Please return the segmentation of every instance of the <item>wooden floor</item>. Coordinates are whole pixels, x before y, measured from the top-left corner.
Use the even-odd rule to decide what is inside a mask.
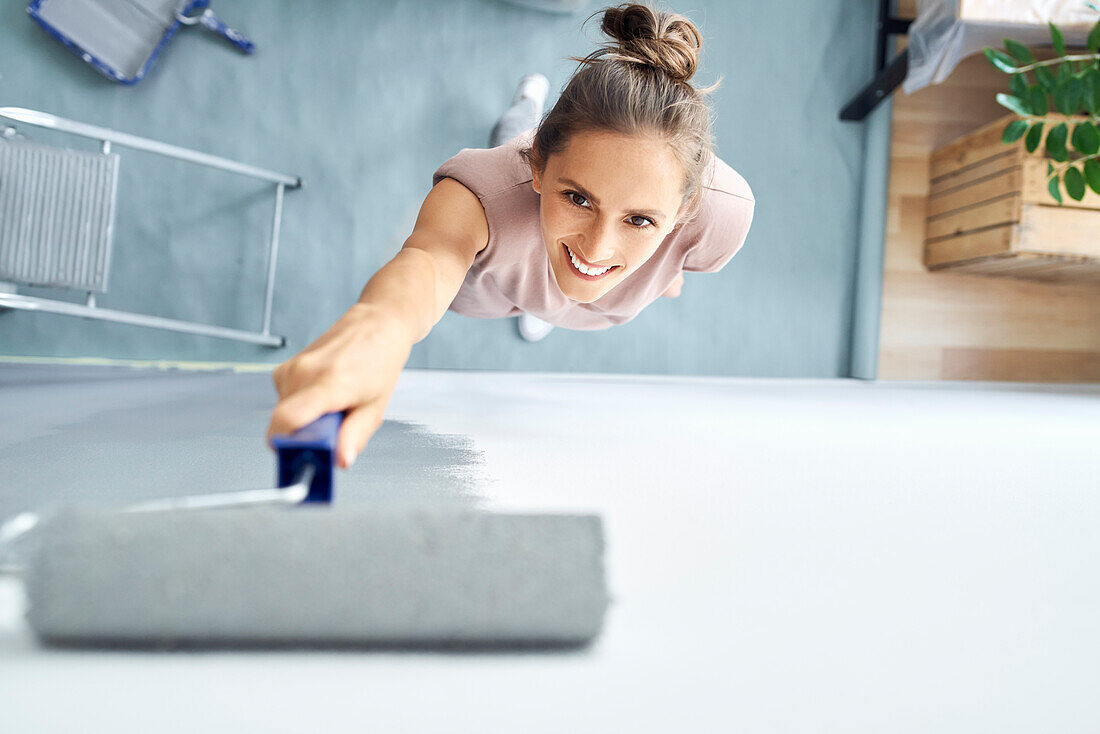
[[[994,100],[995,93],[1007,90],[1007,78],[979,55],[965,59],[945,82],[907,95],[900,88],[894,94],[879,366],[880,379],[998,380],[1048,382],[1100,382],[1100,284],[1048,284],[1009,278],[927,271],[921,263],[930,152],[1006,113]],[[898,9],[904,18],[907,4]]]

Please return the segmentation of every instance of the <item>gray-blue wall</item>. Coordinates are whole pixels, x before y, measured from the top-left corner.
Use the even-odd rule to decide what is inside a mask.
[[[130,88],[106,80],[38,28],[26,14],[24,1],[0,4],[0,106],[28,107],[302,176],[307,186],[286,196],[273,325],[289,342],[282,350],[60,316],[10,311],[0,314],[0,354],[280,362],[315,338],[353,302],[367,279],[402,247],[437,165],[463,147],[482,147],[522,73],[539,70],[552,80],[551,104],[574,66],[566,57],[590,51],[599,33],[595,20],[582,31],[581,20],[601,5],[591,2],[580,15],[550,15],[493,0],[214,2],[218,15],[253,38],[259,50],[247,58],[198,28],[179,33],[147,78]],[[520,341],[513,320],[481,321],[448,314],[429,338],[414,348],[410,367],[822,377],[848,375],[865,166],[882,167],[886,161],[867,157],[864,124],[839,122],[838,110],[871,76],[875,2],[845,0],[698,0],[671,6],[696,20],[706,41],[698,83],[725,77],[714,97],[719,155],[747,178],[757,198],[756,219],[743,251],[719,274],[688,274],[681,299],[661,299],[629,324],[600,332],[556,331],[539,344]],[[123,159],[110,291],[98,299],[101,306],[250,329],[260,327],[271,200],[268,187],[250,180],[118,148]],[[91,142],[25,129],[39,140],[93,149]]]

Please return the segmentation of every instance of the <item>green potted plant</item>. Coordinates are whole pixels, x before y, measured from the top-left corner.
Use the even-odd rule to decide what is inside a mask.
[[[1087,53],[1067,54],[1063,33],[1053,24],[1049,22],[1055,58],[1041,61],[1022,43],[1005,38],[1003,51],[986,47],[983,52],[993,66],[1011,76],[1009,92],[996,94],[996,101],[1021,117],[1007,124],[1002,136],[1002,143],[1011,144],[1025,136],[1025,149],[1032,154],[1039,148],[1046,127],[1045,153],[1054,162],[1047,162],[1048,190],[1060,206],[1063,201],[1061,187],[1077,202],[1084,198],[1087,186],[1100,195],[1100,88],[1100,20],[1087,35]],[[1054,111],[1066,117],[1081,119],[1067,121],[1049,116]],[[1100,8],[1090,2],[1089,7],[1100,12]]]

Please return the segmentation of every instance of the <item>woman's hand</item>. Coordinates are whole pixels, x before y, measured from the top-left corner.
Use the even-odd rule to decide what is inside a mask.
[[[413,336],[402,322],[367,304],[357,303],[319,338],[297,355],[276,368],[272,376],[280,399],[272,414],[267,433],[268,441],[272,435],[290,433],[306,425],[327,412],[348,411],[337,441],[337,465],[345,469],[350,466],[383,421],[384,413],[413,344]]]
[[[681,271],[669,287],[662,295],[664,297],[674,298],[680,295],[684,281],[683,273]]]

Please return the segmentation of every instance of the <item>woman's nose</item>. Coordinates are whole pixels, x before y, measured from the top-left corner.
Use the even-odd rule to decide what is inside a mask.
[[[615,250],[615,234],[611,225],[597,222],[588,232],[584,242],[582,256],[592,263],[599,263],[611,257]]]

